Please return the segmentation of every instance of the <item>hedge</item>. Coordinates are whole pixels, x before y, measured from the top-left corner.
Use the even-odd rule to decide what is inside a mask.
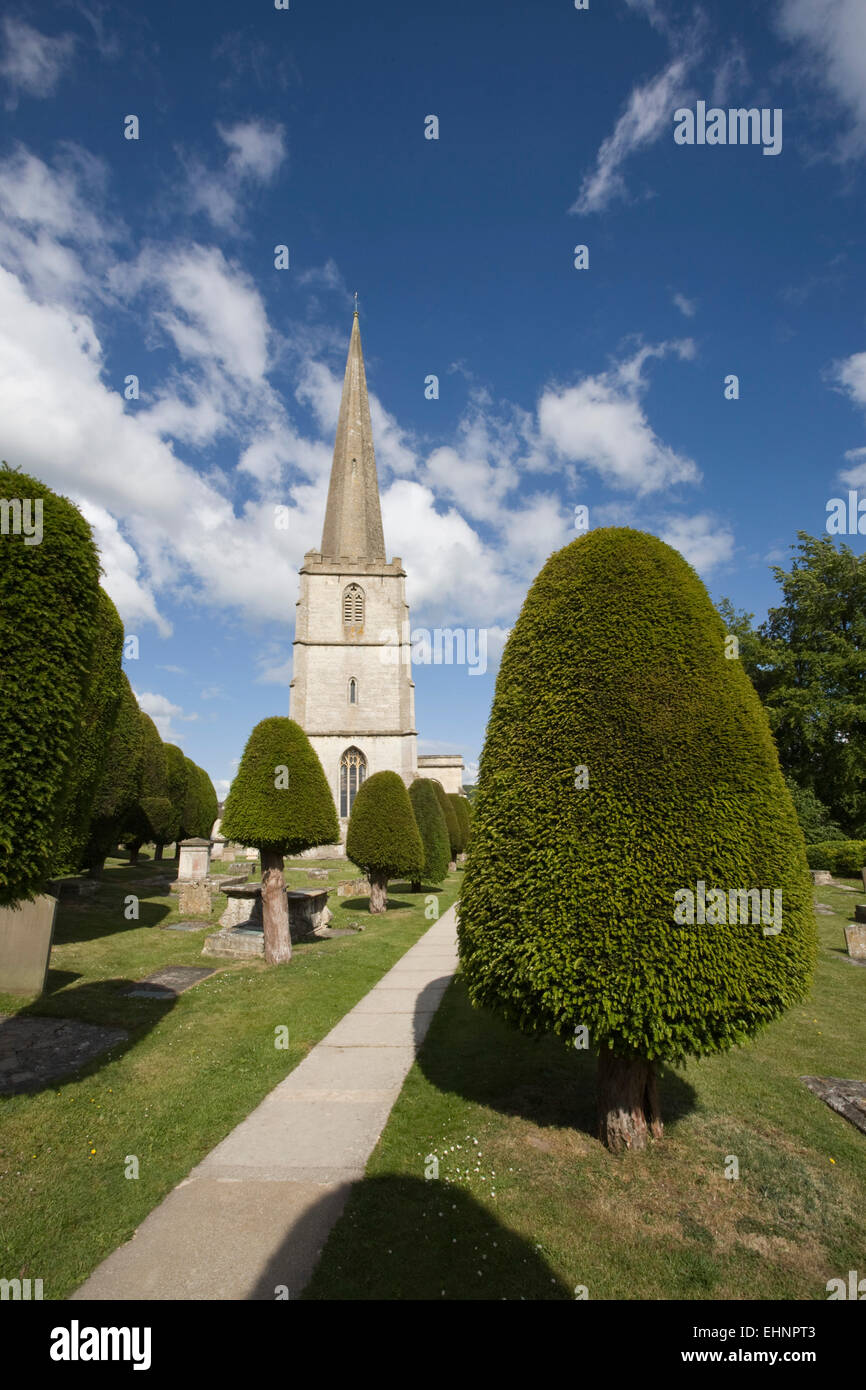
[[[866,865],[866,840],[841,840],[807,845],[806,850],[809,867],[816,870],[827,870],[836,875],[860,879],[862,870]]]
[[[143,729],[138,705],[127,676],[121,672],[119,703],[111,735],[108,741],[105,765],[93,806],[87,844],[82,857],[83,865],[95,873],[101,870],[104,860],[115,849],[123,831],[123,826],[136,800],[140,781],[143,750]]]

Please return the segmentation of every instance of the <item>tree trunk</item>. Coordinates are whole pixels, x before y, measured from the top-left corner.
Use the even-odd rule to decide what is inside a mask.
[[[128,846],[129,862],[132,865],[137,865],[139,861],[139,852],[141,847],[140,843],[133,843]]]
[[[603,1045],[599,1054],[598,1087],[599,1138],[613,1152],[646,1148],[648,1136],[662,1138],[663,1128],[659,1105],[657,1079],[653,1062],[634,1054],[622,1057],[615,1056]]]
[[[422,886],[420,880],[413,880],[410,885],[410,890],[413,894],[420,893]]]
[[[160,843],[156,843],[154,853],[154,861],[161,861],[163,857],[163,852],[164,846]]]
[[[371,871],[369,875],[370,887],[369,910],[371,914],[378,913],[384,913],[387,909],[387,893],[388,881],[387,876]]]
[[[284,876],[284,860],[282,855],[262,850],[261,855],[262,883],[262,901],[265,959],[268,964],[285,963],[291,959],[291,942],[287,899]]]

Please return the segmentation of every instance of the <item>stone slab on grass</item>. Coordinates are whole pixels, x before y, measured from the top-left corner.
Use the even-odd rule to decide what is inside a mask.
[[[165,925],[162,929],[167,931],[186,932],[200,931],[211,925],[205,921],[186,921]]]
[[[118,1043],[127,1041],[128,1035],[124,1030],[84,1023],[70,1019],[0,1015],[0,1094],[9,1094],[41,1087],[73,1072]]]
[[[154,972],[143,980],[122,990],[123,996],[139,998],[173,998],[214,973],[216,968],[182,966],[166,967]]]
[[[800,1078],[808,1088],[831,1108],[845,1118],[866,1135],[866,1083],[858,1080],[804,1076]]]

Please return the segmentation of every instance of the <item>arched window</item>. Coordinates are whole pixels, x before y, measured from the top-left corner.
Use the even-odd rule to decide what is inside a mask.
[[[362,631],[364,624],[364,594],[359,585],[352,583],[345,588],[343,596],[343,623],[346,628]]]
[[[367,765],[364,755],[357,747],[352,746],[345,751],[340,760],[340,815],[343,819],[349,816],[358,790],[365,780]]]
[[[350,704],[358,704],[358,686],[356,678],[350,678],[348,686],[348,700]]]

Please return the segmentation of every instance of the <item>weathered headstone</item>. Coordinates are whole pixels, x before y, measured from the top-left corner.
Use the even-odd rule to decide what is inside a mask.
[[[200,981],[214,973],[214,968],[180,966],[172,966],[154,972],[141,981],[124,989],[122,993],[127,997],[173,998]]]
[[[866,904],[857,904],[854,909],[856,922],[866,923]]]
[[[210,888],[206,883],[196,882],[185,882],[180,884],[178,898],[178,910],[184,913],[210,915],[212,905]]]
[[[812,870],[811,874],[813,885],[820,886],[832,885],[833,881],[832,875],[830,871],[822,870]]]
[[[178,866],[178,882],[201,882],[207,878],[209,870],[209,862],[210,840],[201,838],[191,838],[181,842]]]
[[[57,897],[42,893],[31,901],[23,901],[13,906],[0,908],[0,991],[12,994],[40,994],[43,990],[49,961],[57,908]]]
[[[810,1090],[834,1110],[866,1134],[866,1083],[856,1080],[804,1076],[800,1078]]]
[[[866,925],[852,924],[845,927],[845,933],[848,953],[851,958],[857,960],[866,960]]]

